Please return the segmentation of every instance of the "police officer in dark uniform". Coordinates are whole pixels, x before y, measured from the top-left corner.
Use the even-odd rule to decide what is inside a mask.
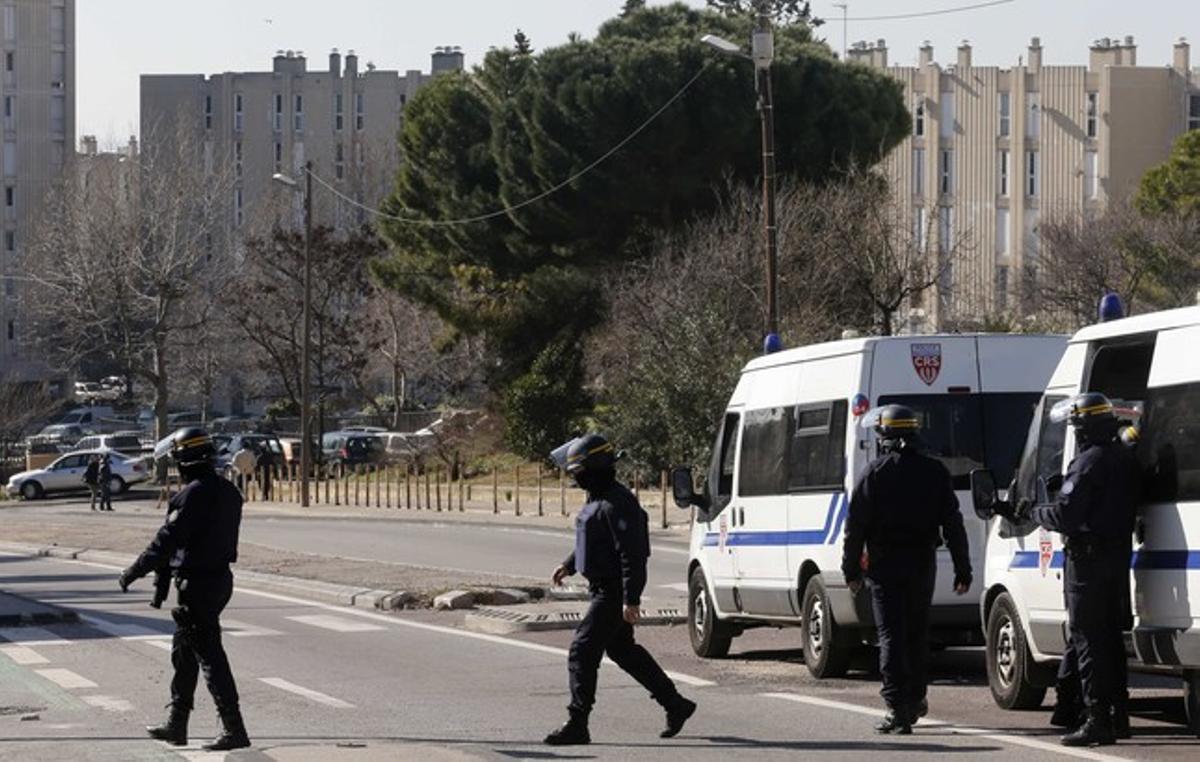
[[[882,691],[889,712],[875,730],[880,733],[911,734],[911,726],[926,713],[929,614],[936,576],[936,549],[943,536],[951,553],[955,570],[954,591],[965,595],[972,582],[968,543],[950,474],[941,462],[918,451],[919,420],[911,409],[901,405],[889,405],[872,414],[883,454],[871,463],[855,487],[849,508],[844,539],[842,570],[851,592],[856,595],[863,585],[863,551],[865,546],[868,558],[865,569],[878,636]]]
[[[216,451],[207,432],[199,428],[185,428],[160,443],[157,454],[168,454],[174,459],[186,486],[170,500],[167,521],[137,560],[121,574],[119,585],[125,591],[132,582],[168,564],[175,578],[178,606],[171,612],[176,624],[171,653],[174,670],[168,720],[161,726],[146,728],[151,737],[176,745],[186,745],[188,716],[192,708],[198,673],[202,670],[220,717],[223,732],[203,749],[222,752],[251,745],[240,712],[238,693],[222,643],[219,616],[232,596],[233,580],[229,565],[236,561],[243,498],[233,484],[217,475],[212,462]]]
[[[1064,535],[1064,586],[1071,647],[1077,666],[1087,718],[1079,728],[1061,739],[1066,746],[1091,746],[1115,743],[1113,709],[1124,697],[1124,653],[1123,630],[1128,623],[1128,579],[1140,476],[1135,457],[1118,435],[1120,426],[1111,403],[1103,394],[1091,392],[1077,396],[1052,410],[1052,419],[1066,419],[1075,431],[1080,451],[1071,464],[1055,502],[1032,507],[1031,518],[1043,527]],[[1119,707],[1124,716],[1123,722],[1127,727],[1127,709]]]
[[[555,450],[551,457],[587,494],[587,501],[577,516],[575,549],[553,573],[554,585],[578,571],[587,578],[592,600],[570,647],[568,667],[571,697],[568,722],[545,737],[545,743],[552,745],[590,744],[588,717],[594,703],[599,665],[605,654],[646,688],[666,712],[666,726],[659,737],[675,737],[696,709],[696,704],[680,695],[674,684],[646,650],[635,642],[633,626],[640,618],[640,601],[647,577],[646,563],[650,553],[648,517],[633,494],[616,480],[615,465],[617,458],[613,445],[597,433],[574,439]]]

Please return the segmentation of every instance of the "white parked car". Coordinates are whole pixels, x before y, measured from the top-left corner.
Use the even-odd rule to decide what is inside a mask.
[[[131,457],[115,451],[103,450],[90,450],[69,453],[59,458],[44,468],[21,472],[11,476],[5,489],[10,497],[20,496],[27,500],[37,499],[52,492],[77,491],[85,489],[83,478],[88,462],[93,455],[109,454],[111,458],[112,476],[110,487],[113,494],[123,493],[130,485],[149,479],[149,469],[144,459]]]

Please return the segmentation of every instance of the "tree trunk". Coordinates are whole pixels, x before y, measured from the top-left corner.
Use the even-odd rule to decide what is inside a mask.
[[[166,333],[157,331],[154,336],[154,351],[153,355],[154,371],[154,402],[156,441],[159,441],[168,435],[168,415],[169,393],[166,354]],[[156,464],[156,474],[160,483],[165,483],[167,463],[159,460]]]

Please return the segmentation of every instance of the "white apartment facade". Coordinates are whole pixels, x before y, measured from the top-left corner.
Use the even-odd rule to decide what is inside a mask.
[[[18,268],[20,250],[31,237],[43,198],[62,171],[71,149],[75,131],[75,0],[0,0],[0,49],[3,59],[0,69],[0,112],[3,118],[2,164],[4,204],[0,227],[0,382],[32,381],[45,374],[39,363],[22,351],[25,328],[20,309],[23,280]]]
[[[900,206],[917,231],[928,231],[933,252],[952,250],[933,299],[925,299],[910,326],[915,329],[957,327],[1002,314],[1028,314],[1035,310],[1032,286],[1040,276],[1038,224],[1046,215],[1077,212],[1100,213],[1108,203],[1131,196],[1144,172],[1167,157],[1175,139],[1186,130],[1200,128],[1200,75],[1190,67],[1188,43],[1181,39],[1174,47],[1171,66],[1139,66],[1133,38],[1096,40],[1086,66],[1044,65],[1041,42],[1035,37],[1015,67],[975,66],[970,45],[964,41],[953,65],[943,67],[933,61],[933,49],[927,42],[920,50],[917,66],[888,66],[886,42],[855,44],[848,59],[884,70],[900,82],[913,118],[913,132],[882,163]]]

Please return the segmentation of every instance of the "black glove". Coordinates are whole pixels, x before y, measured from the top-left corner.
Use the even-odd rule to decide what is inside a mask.
[[[963,574],[956,574],[954,580],[954,586],[956,589],[961,585],[962,585],[969,589],[973,581],[973,577],[970,572]]]
[[[118,583],[122,590],[122,592],[127,592],[130,585],[137,579],[133,567],[129,567],[122,572],[119,578]]]

